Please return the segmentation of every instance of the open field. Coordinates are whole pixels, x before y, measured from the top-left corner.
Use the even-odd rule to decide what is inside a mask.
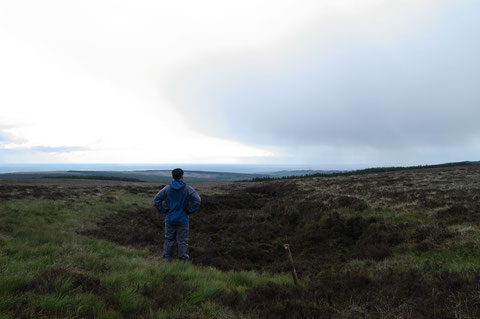
[[[192,264],[166,263],[160,262],[164,220],[152,209],[151,200],[162,184],[109,181],[54,179],[30,180],[0,180],[0,317],[13,318],[63,317],[136,318],[391,318],[479,318],[480,311],[480,165],[420,169],[351,176],[306,178],[274,181],[193,185],[202,197],[202,205],[198,213],[191,216],[191,247]],[[299,287],[293,286],[283,248],[284,243],[290,244],[301,282]]]

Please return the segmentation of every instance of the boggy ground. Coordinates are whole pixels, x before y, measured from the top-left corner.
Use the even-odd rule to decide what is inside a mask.
[[[268,316],[293,318],[326,316],[341,317],[376,316],[383,317],[480,317],[478,273],[480,240],[480,166],[441,168],[328,178],[297,179],[254,183],[238,183],[197,188],[202,198],[201,210],[191,217],[191,254],[194,264],[213,266],[223,270],[250,270],[275,272],[288,272],[283,244],[287,243],[291,245],[298,273],[304,284],[302,288],[272,285],[248,291],[244,300],[234,295],[225,296],[223,302],[230,306],[251,309]],[[83,233],[125,245],[149,248],[153,254],[160,255],[163,238],[163,218],[152,208],[129,208],[108,216],[98,223],[98,227]]]
[[[118,317],[155,317],[155,311],[169,318],[194,318],[211,314],[220,318],[359,318],[480,318],[479,284],[480,248],[480,166],[468,166],[391,172],[356,176],[325,177],[285,180],[256,183],[206,184],[194,185],[203,199],[200,210],[191,217],[190,251],[194,265],[213,266],[222,270],[252,270],[277,274],[290,272],[282,244],[290,244],[301,283],[298,288],[279,279],[266,285],[257,283],[258,279],[244,273],[225,273],[229,281],[223,281],[223,274],[215,274],[215,285],[211,286],[210,268],[198,268],[195,276],[204,276],[200,285],[189,272],[193,269],[158,264],[163,240],[163,217],[150,205],[153,197],[163,185],[158,184],[98,181],[71,181],[65,180],[0,182],[1,207],[0,216],[0,258],[6,265],[0,269],[0,294],[6,290],[8,299],[0,299],[0,310],[17,317],[74,316],[96,316],[100,313],[116,313]],[[31,261],[34,255],[46,266],[36,271]],[[88,302],[97,306],[93,311],[72,303]],[[96,239],[103,239],[120,245],[109,246]],[[63,298],[67,291],[74,299]],[[21,229],[18,215],[25,221]],[[74,229],[75,235],[65,229]],[[8,265],[11,259],[19,261]],[[22,270],[28,274],[19,277]]]
[[[293,249],[300,272],[318,272],[318,268],[327,268],[331,265],[353,259],[382,260],[391,255],[393,249],[399,245],[408,243],[420,248],[429,244],[435,246],[453,237],[456,231],[453,226],[470,222],[477,224],[480,219],[480,170],[477,166],[466,168],[447,168],[375,174],[360,176],[290,180],[255,183],[238,183],[198,189],[202,199],[201,210],[191,217],[191,253],[194,263],[214,266],[224,269],[248,269],[276,271],[285,271],[283,244],[289,243]],[[111,215],[98,223],[98,228],[86,232],[125,245],[148,247],[158,252],[163,241],[163,217],[153,208],[129,208]],[[153,199],[157,189],[148,189]]]

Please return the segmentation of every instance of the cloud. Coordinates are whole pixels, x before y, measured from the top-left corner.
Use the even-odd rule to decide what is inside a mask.
[[[28,150],[41,152],[54,153],[59,153],[72,152],[89,150],[89,148],[87,147],[64,146],[60,147],[44,146],[35,146],[37,147],[28,148]]]
[[[5,129],[0,126],[0,145],[6,143],[11,142],[14,138],[11,134],[5,131]]]
[[[0,148],[4,145],[14,143],[23,143],[26,141],[25,140],[18,137],[11,133],[10,130],[14,127],[10,125],[2,125],[0,122]]]
[[[296,2],[291,0],[258,2],[253,0],[239,2],[233,5],[221,0],[168,2],[164,1],[141,1],[134,4],[128,1],[84,1],[77,3],[49,0],[41,4],[36,1],[0,2],[0,41],[7,50],[0,50],[0,86],[2,90],[0,97],[1,116],[0,123],[13,123],[11,133],[29,147],[52,146],[84,146],[90,149],[85,151],[58,152],[50,161],[85,162],[248,162],[271,157],[270,149],[255,147],[219,136],[214,137],[189,129],[184,116],[164,95],[165,88],[158,86],[157,80],[168,81],[168,75],[179,66],[211,53],[228,52],[257,47],[267,48],[292,25],[302,24],[303,20],[311,16],[315,1],[305,1],[304,5],[296,10]],[[283,20],[286,16],[290,21],[286,26]],[[36,152],[43,156],[50,152]],[[30,161],[35,161],[33,154]]]
[[[346,159],[362,161],[398,158],[397,149],[402,155],[423,152],[424,159],[446,158],[446,150],[465,156],[478,153],[477,136],[479,65],[477,5],[474,1],[414,0],[342,0],[306,1],[282,0],[227,2],[219,0],[164,2],[148,0],[138,2],[87,0],[73,4],[60,0],[8,2],[0,3],[0,40],[8,50],[0,50],[1,125],[7,123],[10,127],[0,131],[0,145],[10,161],[101,162],[241,162],[302,161],[314,163],[323,158],[336,162]]]
[[[286,157],[298,151],[297,160],[310,160],[326,155],[331,161],[356,158],[363,160],[387,163],[416,157],[428,162],[452,159],[449,152],[456,151],[456,158],[471,156],[480,157],[479,139],[480,95],[478,88],[480,81],[480,45],[478,41],[480,25],[477,14],[480,5],[471,1],[452,4],[429,5],[422,13],[407,11],[397,15],[394,23],[387,23],[383,14],[380,21],[373,20],[370,24],[362,20],[351,23],[333,23],[330,30],[319,26],[317,32],[309,31],[309,38],[279,47],[285,51],[280,53],[272,51],[254,56],[236,56],[205,62],[203,67],[183,82],[179,88],[172,87],[172,99],[189,114],[192,125],[211,134],[223,134],[248,143],[263,146],[275,146],[283,149]]]
[[[17,136],[10,131],[15,131],[14,127],[9,125],[0,125],[0,163],[5,162],[48,162],[52,155],[57,156],[63,156],[66,154],[73,152],[81,152],[90,150],[90,148],[81,146],[57,146],[37,145],[33,145],[26,139]]]

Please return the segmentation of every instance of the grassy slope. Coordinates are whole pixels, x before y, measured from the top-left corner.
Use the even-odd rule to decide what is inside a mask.
[[[93,221],[112,212],[132,205],[149,206],[151,199],[121,191],[115,192],[103,190],[103,195],[91,194],[75,194],[75,189],[72,197],[56,200],[31,197],[7,200],[3,199],[0,206],[0,317],[87,317],[112,318],[135,317],[171,318],[176,317],[211,318],[214,313],[226,318],[237,316],[233,310],[211,301],[221,295],[230,292],[238,292],[241,296],[247,288],[265,284],[268,280],[280,283],[291,281],[284,275],[271,276],[267,274],[260,275],[252,272],[222,272],[213,268],[199,267],[177,263],[165,264],[145,250],[125,248],[108,242],[80,235],[76,233],[93,225]]]
[[[479,290],[480,245],[480,166],[422,169],[356,176],[345,176],[198,187],[203,199],[202,209],[197,216],[192,216],[192,254],[196,265],[164,264],[158,260],[161,226],[150,213],[150,201],[159,186],[131,186],[127,183],[98,187],[74,187],[70,190],[51,186],[3,186],[0,191],[0,314],[13,317],[57,316],[62,317],[99,317],[232,318],[259,317],[280,318],[325,317],[346,318],[368,317],[379,318],[477,318],[480,314]],[[281,245],[290,242],[303,286],[297,289],[291,285]],[[279,275],[259,274],[251,271],[223,272],[207,265],[224,269],[267,270]],[[134,248],[130,248],[94,238],[94,234]],[[79,234],[99,228],[88,236]]]

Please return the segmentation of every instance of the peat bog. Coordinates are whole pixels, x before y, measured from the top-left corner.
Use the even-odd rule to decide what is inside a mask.
[[[190,249],[194,264],[214,267],[224,270],[251,270],[277,273],[289,271],[282,244],[290,243],[300,278],[309,278],[303,288],[266,286],[248,292],[244,301],[231,296],[225,297],[226,302],[248,308],[264,309],[265,313],[277,313],[279,317],[306,317],[324,314],[335,315],[334,307],[354,300],[361,310],[357,315],[379,313],[403,315],[399,308],[405,307],[411,315],[449,317],[457,311],[467,317],[480,315],[477,298],[479,274],[475,266],[456,273],[454,261],[442,259],[456,240],[465,237],[458,233],[464,227],[478,227],[480,215],[480,171],[478,166],[463,168],[447,168],[373,174],[361,176],[276,181],[256,183],[240,183],[220,187],[202,195],[201,211],[191,217],[191,232]],[[98,223],[98,227],[84,233],[125,245],[150,248],[153,254],[161,255],[163,220],[153,208],[131,208],[106,217]],[[460,243],[460,254],[468,253],[468,247],[478,249],[478,240],[472,237],[470,242]],[[397,257],[402,261],[398,264],[394,263]],[[285,309],[293,312],[285,315]]]
[[[190,253],[193,265],[214,267],[223,271],[253,271],[257,273],[288,274],[289,270],[282,244],[290,243],[301,286],[281,283],[255,284],[250,280],[233,280],[244,288],[207,290],[209,308],[225,311],[220,317],[317,318],[321,317],[344,318],[371,317],[398,318],[480,318],[480,194],[480,165],[464,167],[449,167],[399,171],[364,175],[293,179],[275,181],[201,185],[194,185],[203,199],[200,210],[191,216]],[[163,240],[163,217],[150,205],[153,197],[163,185],[158,184],[118,182],[70,182],[66,181],[47,181],[41,185],[25,182],[0,184],[2,200],[13,202],[28,199],[59,203],[74,210],[80,207],[94,207],[88,221],[73,232],[89,240],[101,239],[146,254],[146,259],[160,259]],[[51,282],[68,280],[73,288],[82,293],[91,292],[102,296],[109,294],[102,277],[85,269],[66,266],[56,266],[45,269],[19,288],[23,292],[32,294],[51,290]],[[163,277],[164,293],[147,284],[134,289],[135,293],[149,301],[149,307],[170,310],[175,298],[192,300],[191,285],[175,273]],[[149,316],[140,310],[120,312],[124,316]],[[118,312],[118,304],[110,296],[104,303]],[[7,234],[14,231],[14,226],[5,224],[0,231]],[[106,266],[97,271],[108,273],[112,269]],[[95,216],[95,206],[104,213]],[[189,317],[184,311],[180,317]],[[187,305],[174,303],[181,308]]]

